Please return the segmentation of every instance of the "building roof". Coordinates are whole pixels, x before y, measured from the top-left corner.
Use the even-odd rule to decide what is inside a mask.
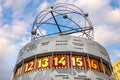
[[[117,61],[113,63],[113,66],[117,66],[115,65],[120,64],[120,59],[117,60]]]

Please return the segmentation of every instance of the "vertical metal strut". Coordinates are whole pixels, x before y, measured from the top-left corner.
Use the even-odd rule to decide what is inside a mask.
[[[56,19],[52,11],[51,12],[51,13],[56,24],[60,32],[61,34],[62,32],[60,28]]]

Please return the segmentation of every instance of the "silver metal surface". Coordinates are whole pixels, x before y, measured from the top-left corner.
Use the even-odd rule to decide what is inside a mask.
[[[26,59],[28,58],[28,59],[37,55],[48,55],[49,53],[60,52],[64,52],[64,54],[66,54],[65,52],[76,52],[80,55],[88,54],[90,56],[101,59],[111,65],[111,64],[108,53],[106,51],[101,45],[97,43],[97,42],[82,38],[73,36],[68,35],[70,36],[58,36],[48,37],[40,39],[37,40],[30,43],[29,43],[22,48],[19,53],[17,59],[16,65],[22,62]],[[89,70],[84,70],[68,68],[69,69],[53,69],[36,71],[24,74],[14,79],[15,80],[114,80],[109,76],[104,73],[96,72]]]

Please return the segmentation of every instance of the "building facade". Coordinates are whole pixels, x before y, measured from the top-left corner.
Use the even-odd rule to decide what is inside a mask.
[[[116,80],[120,80],[120,59],[118,60],[112,65],[113,69],[113,71],[112,75],[115,79]]]

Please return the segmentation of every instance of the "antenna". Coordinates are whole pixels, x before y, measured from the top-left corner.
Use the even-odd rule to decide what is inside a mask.
[[[40,12],[36,17],[33,24],[31,34],[32,34],[31,39],[33,41],[38,39],[42,37],[52,36],[57,35],[77,35],[84,38],[88,39],[93,40],[93,26],[88,16],[89,16],[88,13],[83,12],[83,10],[76,6],[71,4],[59,3],[60,4],[55,4]]]

